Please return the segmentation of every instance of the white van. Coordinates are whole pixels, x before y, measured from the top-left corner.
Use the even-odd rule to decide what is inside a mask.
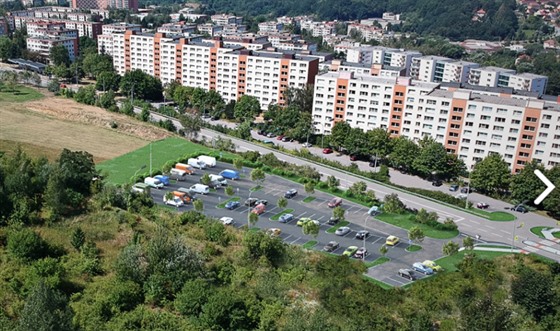
[[[208,194],[209,192],[209,187],[206,185],[200,184],[196,184],[190,187],[191,192],[192,191],[199,194]]]
[[[160,189],[164,187],[164,184],[159,180],[155,178],[151,177],[147,177],[144,179],[144,183],[149,186],[155,188]]]
[[[209,176],[212,182],[216,182],[220,183],[221,186],[227,186],[227,181],[224,177],[220,175],[216,175],[210,174]]]
[[[202,161],[198,161],[200,160],[193,158],[189,158],[187,164],[195,168],[201,169],[205,169],[206,168],[206,164]]]
[[[216,165],[216,159],[217,158],[204,155],[202,155],[197,158],[200,162],[201,161],[206,164],[207,167],[215,167]]]
[[[186,180],[187,173],[184,171],[179,169],[173,168],[170,171],[170,176],[178,181]]]

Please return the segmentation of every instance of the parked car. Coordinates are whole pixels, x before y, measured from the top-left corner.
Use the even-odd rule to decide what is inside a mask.
[[[144,184],[145,184],[153,188],[160,189],[164,187],[164,184],[159,180],[155,178],[151,177],[146,177],[144,180]]]
[[[282,138],[282,142],[293,142],[293,139],[289,137],[286,137],[286,136]]]
[[[262,141],[265,145],[266,144],[274,145],[274,142],[272,140],[266,139]]]
[[[464,193],[460,193],[456,195],[456,198],[461,199],[467,199],[468,195]]]
[[[306,218],[301,218],[297,221],[296,225],[298,226],[302,226],[309,222],[313,222],[318,225],[320,225],[320,222],[316,220],[312,220],[311,218],[304,217]]]
[[[226,203],[225,208],[229,210],[232,210],[239,207],[240,205],[239,201],[230,201]]]
[[[358,160],[358,156],[354,154],[353,154],[349,156],[349,159],[352,161],[356,161]]]
[[[465,194],[472,193],[472,189],[468,187],[464,187],[462,188],[461,188],[460,192]]]
[[[279,222],[282,223],[287,223],[293,220],[295,215],[287,213],[289,214],[284,214],[279,217]]]
[[[286,191],[284,195],[285,198],[290,199],[294,197],[298,194],[298,191],[295,189],[291,189],[287,191]]]
[[[326,223],[329,225],[336,225],[340,220],[339,218],[332,216]]]
[[[206,164],[206,167],[215,167],[216,165],[216,158],[214,157],[209,156],[205,155],[201,155],[196,159],[200,162],[204,162],[202,163]]]
[[[157,179],[166,186],[170,184],[169,177],[167,176],[161,175],[157,175],[153,177],[156,179]]]
[[[227,186],[228,184],[227,180],[223,177],[224,176],[211,174],[209,176],[211,181],[213,182],[217,182],[221,185],[219,186]]]
[[[330,199],[332,200],[328,202],[327,206],[330,208],[334,208],[340,206],[342,203],[342,199],[338,197],[334,197],[336,198]]]
[[[342,255],[350,257],[354,255],[358,249],[358,247],[356,246],[350,246],[344,251]]]
[[[366,239],[368,238],[370,234],[369,231],[365,230],[361,230],[356,233],[355,238],[358,239],[363,240],[365,237]]]
[[[185,181],[188,174],[186,171],[174,168],[170,169],[170,177],[178,181]]]
[[[332,252],[338,248],[339,247],[339,243],[335,241],[330,241],[328,244],[323,247],[323,251],[328,252]]]
[[[398,237],[391,235],[386,238],[386,245],[389,246],[394,246],[398,244],[400,240]]]
[[[256,133],[259,135],[266,135],[266,132],[264,130],[260,130]]]
[[[268,235],[271,237],[277,237],[282,233],[281,229],[277,228],[271,228],[267,230],[266,233]]]
[[[196,184],[190,187],[191,192],[192,191],[199,194],[208,194],[209,192],[209,187],[206,185],[200,184]]]
[[[268,201],[264,199],[261,199],[257,200],[255,204],[258,205],[258,204],[262,204],[266,206],[268,203]]]
[[[306,142],[302,144],[303,147],[308,148],[312,147],[312,144],[308,142]]]
[[[398,272],[398,276],[411,280],[415,280],[416,278],[414,275],[412,270],[408,269],[400,269]]]
[[[525,206],[521,205],[520,205],[513,207],[512,210],[515,211],[522,213],[527,213],[528,211],[528,210]]]
[[[426,275],[430,275],[434,273],[434,272],[431,268],[427,267],[421,263],[419,262],[417,262],[412,265],[413,270],[417,271]]]
[[[273,138],[277,136],[273,133],[271,132],[266,135],[268,138]]]
[[[195,170],[191,165],[182,163],[179,163],[175,164],[175,169],[181,170],[185,172],[187,173],[185,174],[191,175],[195,173]],[[173,170],[172,168],[172,172],[173,174]]]
[[[276,139],[281,141],[284,137],[284,135],[279,135]]]
[[[333,150],[330,148],[324,148],[323,150],[323,154],[329,154],[333,153]]]
[[[174,191],[172,192],[175,197],[177,197],[182,200],[185,204],[190,203],[193,201],[193,197],[190,195],[184,192],[176,191]]]
[[[459,185],[455,184],[454,184],[449,187],[449,191],[455,192],[458,191],[459,187]]]
[[[187,162],[189,166],[199,169],[204,169],[206,168],[206,164],[202,161],[197,160],[199,159],[193,158],[189,158]]]
[[[375,216],[381,213],[380,207],[375,205],[373,206],[368,210],[368,214],[371,216]]]
[[[371,161],[369,163],[369,167],[376,167],[377,164],[375,163],[377,162]]]
[[[227,179],[236,180],[240,178],[239,172],[234,170],[229,169],[225,169],[218,174],[221,176]]]
[[[258,204],[252,209],[251,213],[253,213],[259,215],[263,214],[266,210],[266,206],[262,204]]]
[[[366,256],[370,255],[365,247],[361,247],[354,253],[353,257],[359,259],[364,259]]]
[[[255,203],[260,200],[257,198],[247,198],[249,199],[245,200],[244,205],[250,207],[252,207],[257,204]]]
[[[438,187],[443,185],[443,182],[440,180],[436,180],[432,181],[432,186],[434,186]]]
[[[487,209],[489,206],[490,205],[484,202],[480,202],[478,203],[477,203],[476,207],[480,209]]]
[[[166,205],[170,205],[178,208],[184,205],[184,202],[179,198],[174,196],[172,199],[166,199],[165,195],[163,199],[163,200]]]
[[[222,217],[221,219],[220,217],[220,222],[224,225],[233,225],[234,223],[234,222],[233,218],[229,217]]]
[[[344,226],[339,228],[335,231],[335,235],[342,236],[343,236],[349,233],[352,230],[348,227]]]
[[[434,261],[429,260],[425,260],[422,264],[427,267],[432,269],[433,270],[437,272],[443,271],[443,268],[435,263]]]

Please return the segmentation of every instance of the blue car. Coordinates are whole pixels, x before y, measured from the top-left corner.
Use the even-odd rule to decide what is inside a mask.
[[[419,262],[417,262],[413,264],[413,270],[417,271],[426,275],[431,275],[434,273],[432,269],[426,266]]]
[[[240,206],[240,205],[239,201],[231,201],[227,203],[226,202],[225,208],[229,210],[232,210]]]
[[[170,184],[169,177],[167,176],[161,175],[157,175],[153,177],[157,179],[161,182],[166,186],[168,186]]]
[[[294,217],[293,214],[284,214],[280,216],[279,221],[279,222],[284,223],[286,223],[292,221]]]

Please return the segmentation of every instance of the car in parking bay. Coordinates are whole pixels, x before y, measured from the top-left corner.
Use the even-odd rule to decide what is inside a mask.
[[[361,230],[356,233],[355,238],[361,240],[366,239],[368,238],[370,234],[369,231],[365,230]]]
[[[289,189],[289,190],[285,192],[284,197],[288,199],[290,199],[294,197],[298,194],[298,191],[295,189]]]
[[[417,262],[413,264],[412,267],[414,271],[417,271],[426,275],[430,275],[434,273],[434,271],[430,268],[426,266],[419,262]]]
[[[333,217],[330,217],[328,221],[326,223],[329,225],[336,225],[340,220],[340,218],[332,216]]]
[[[477,203],[476,207],[480,209],[487,209],[489,206],[489,204],[484,202],[481,202]]]
[[[332,252],[336,250],[339,246],[339,243],[335,241],[330,241],[328,244],[323,247],[323,251],[328,252]]]
[[[342,236],[343,236],[349,233],[352,230],[348,227],[344,226],[337,229],[336,228],[335,235]]]
[[[358,247],[356,246],[350,246],[344,251],[342,255],[345,256],[351,257],[352,256],[358,251]]]
[[[422,262],[423,265],[437,272],[443,271],[443,268],[435,263],[434,261],[428,260],[424,260],[426,261]]]
[[[401,277],[405,278],[406,279],[412,280],[412,281],[416,279],[416,277],[413,272],[412,270],[408,269],[400,269],[397,274]]]
[[[313,222],[318,225],[320,225],[320,222],[316,220],[312,220],[311,218],[301,218],[297,221],[296,225],[298,226],[302,226],[309,222]]]
[[[284,214],[280,216],[278,221],[281,223],[287,223],[293,220],[295,215],[287,213],[289,214]]]
[[[225,204],[225,208],[229,210],[232,210],[239,207],[240,205],[239,201],[230,201]]]
[[[398,237],[391,235],[386,238],[386,243],[384,243],[388,246],[394,246],[398,244],[400,240]]]
[[[293,139],[289,137],[285,136],[282,138],[282,142],[293,142]]]
[[[459,189],[459,185],[455,184],[453,184],[449,187],[449,191],[454,192],[458,191]]]
[[[322,152],[324,154],[329,154],[333,153],[333,152],[332,148],[324,148]]]
[[[365,247],[361,247],[354,253],[353,257],[357,259],[364,259],[365,257],[369,255],[369,254],[366,248]]]
[[[342,199],[338,197],[335,197],[330,200],[327,205],[330,208],[334,208],[340,206],[342,203]]]
[[[268,235],[271,237],[277,237],[282,233],[281,229],[277,228],[271,228],[267,230],[266,233]]]
[[[259,199],[257,198],[248,198],[250,199],[246,199],[244,203],[245,206],[251,207],[255,206],[257,201],[259,201]]]
[[[268,204],[268,200],[262,199],[260,199],[256,201],[255,204],[256,205],[262,204],[266,206]]]
[[[221,219],[220,217],[220,222],[224,225],[230,225],[234,224],[234,222],[233,218],[229,217],[222,217]]]

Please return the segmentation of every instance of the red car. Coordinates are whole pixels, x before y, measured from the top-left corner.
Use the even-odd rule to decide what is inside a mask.
[[[358,160],[358,156],[356,155],[350,155],[350,160],[353,161],[357,161]]]
[[[486,209],[490,206],[486,203],[484,202],[481,202],[477,203],[476,207],[480,209]]]
[[[335,197],[327,204],[329,208],[334,208],[340,206],[342,203],[342,199],[337,197]]]
[[[329,154],[333,153],[333,150],[330,148],[324,148],[323,150],[323,154]]]
[[[282,140],[284,137],[284,135],[280,135],[275,139],[280,140]]]

